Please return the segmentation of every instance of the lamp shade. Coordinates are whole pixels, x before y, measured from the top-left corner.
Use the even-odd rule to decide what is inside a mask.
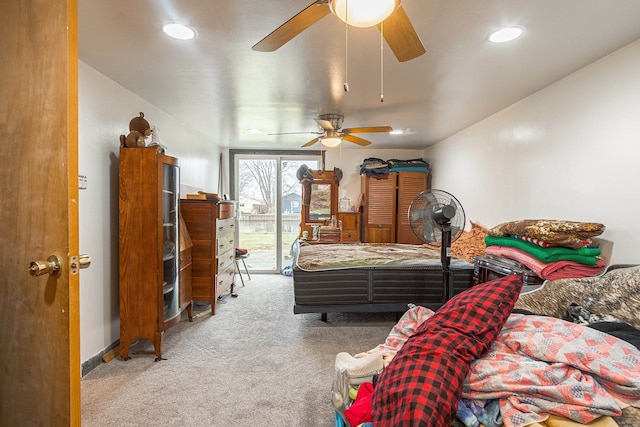
[[[385,20],[396,8],[401,0],[330,0],[330,7],[333,13],[344,22],[352,26],[364,28],[373,26]]]
[[[341,143],[342,139],[339,137],[325,137],[320,139],[321,143],[327,147],[335,147],[339,145]]]

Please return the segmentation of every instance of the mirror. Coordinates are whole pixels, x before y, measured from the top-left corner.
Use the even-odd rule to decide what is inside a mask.
[[[302,195],[303,205],[301,211],[301,222],[300,229],[301,237],[306,230],[310,240],[312,240],[314,226],[327,225],[333,216],[338,214],[338,180],[334,171],[312,171],[313,181],[302,181]]]
[[[331,219],[331,184],[311,184],[311,196],[309,206],[309,220],[316,221],[327,221]]]

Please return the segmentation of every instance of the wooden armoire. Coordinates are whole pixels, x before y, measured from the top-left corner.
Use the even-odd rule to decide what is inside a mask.
[[[378,177],[362,175],[361,180],[361,187],[363,195],[362,224],[362,241],[370,243],[398,243],[419,244],[423,243],[415,235],[411,229],[408,216],[409,207],[414,198],[420,193],[430,188],[430,174],[422,172],[401,171]]]

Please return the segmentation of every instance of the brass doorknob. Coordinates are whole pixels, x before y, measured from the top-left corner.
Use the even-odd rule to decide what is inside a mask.
[[[59,258],[55,254],[48,257],[47,261],[31,261],[29,265],[29,273],[33,276],[40,276],[45,274],[49,274],[53,276],[59,276],[61,269],[61,263]]]

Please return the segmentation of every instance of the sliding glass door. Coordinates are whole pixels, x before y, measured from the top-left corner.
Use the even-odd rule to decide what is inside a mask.
[[[250,271],[257,272],[281,272],[284,267],[291,264],[290,249],[299,234],[300,216],[302,202],[301,195],[301,187],[296,174],[301,165],[305,164],[312,169],[319,169],[321,157],[305,152],[300,155],[292,153],[242,153],[231,151],[234,172],[232,185],[234,197],[239,203],[238,247],[249,250],[250,256],[246,261]]]

